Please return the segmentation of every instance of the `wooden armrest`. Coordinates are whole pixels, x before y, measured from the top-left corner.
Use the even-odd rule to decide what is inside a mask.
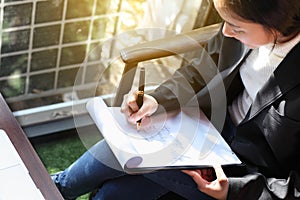
[[[168,56],[175,55],[183,53],[199,48],[199,45],[203,45],[207,41],[213,37],[219,30],[222,24],[216,24],[209,26],[203,27],[186,33],[178,34],[174,36],[143,43],[132,46],[124,49],[120,51],[121,58],[125,64],[122,76],[114,99],[113,106],[120,106],[122,102],[124,94],[128,93],[130,90],[138,63],[143,61],[160,58]]]
[[[120,53],[123,62],[127,64],[132,63],[136,63],[148,60],[169,56],[178,54],[186,52],[197,48],[215,35],[219,31],[221,24],[212,25],[196,29],[192,31],[165,38],[143,43],[132,46],[121,50]]]

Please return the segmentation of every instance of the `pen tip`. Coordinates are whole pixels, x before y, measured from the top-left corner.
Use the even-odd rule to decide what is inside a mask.
[[[136,125],[137,131],[140,131],[141,127],[141,123],[138,122]]]

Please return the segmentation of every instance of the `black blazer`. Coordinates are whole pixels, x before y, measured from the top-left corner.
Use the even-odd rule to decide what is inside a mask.
[[[237,127],[236,135],[230,145],[236,153],[247,165],[246,173],[237,175],[233,171],[226,173],[229,178],[229,188],[228,199],[293,199],[300,198],[300,99],[300,44],[298,43],[289,53],[279,65],[269,79],[258,93],[246,117]],[[155,97],[159,104],[163,105],[167,111],[191,104],[200,106],[210,118],[219,131],[222,131],[227,110],[227,105],[231,104],[233,99],[242,91],[244,87],[240,79],[239,68],[251,51],[237,40],[224,37],[220,31],[208,44],[205,51],[201,50],[198,57],[191,61],[189,65],[182,67],[176,71],[172,78],[160,85],[151,95]],[[217,67],[211,58],[206,55],[219,54]]]

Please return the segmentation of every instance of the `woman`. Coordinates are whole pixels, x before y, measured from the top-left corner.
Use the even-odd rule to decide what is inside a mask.
[[[99,142],[67,169],[55,177],[55,182],[65,198],[72,199],[95,188],[100,187],[94,199],[156,199],[169,191],[173,191],[188,199],[285,199],[293,199],[300,198],[300,95],[300,59],[299,55],[300,51],[300,0],[214,0],[215,7],[220,15],[225,21],[221,32],[208,42],[207,50],[210,54],[219,53],[218,71],[206,73],[210,77],[204,77],[202,61],[197,65],[190,65],[180,68],[171,79],[164,83],[150,95],[144,95],[144,105],[139,110],[136,104],[136,93],[128,94],[123,102],[122,111],[128,118],[129,122],[134,123],[139,119],[156,112],[160,104],[167,110],[177,109],[190,98],[197,97],[200,106],[208,116],[212,115],[212,106],[206,95],[207,84],[219,71],[222,76],[227,97],[215,102],[226,102],[227,119],[222,134],[235,152],[246,165],[246,169],[238,171],[228,169],[225,174],[220,166],[214,166],[216,180],[212,179],[213,170],[160,171],[142,175],[128,175],[116,169],[118,165],[104,141]],[[220,126],[219,122],[214,122],[216,126]],[[186,91],[190,87],[194,91]],[[190,84],[183,84],[188,80]]]

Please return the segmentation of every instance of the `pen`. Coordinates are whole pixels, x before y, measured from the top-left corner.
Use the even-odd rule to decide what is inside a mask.
[[[140,68],[139,83],[137,97],[137,104],[139,108],[141,108],[143,104],[144,91],[145,81],[145,68],[143,67]],[[141,120],[143,119],[139,119],[136,123],[137,129],[139,131],[141,127]]]

